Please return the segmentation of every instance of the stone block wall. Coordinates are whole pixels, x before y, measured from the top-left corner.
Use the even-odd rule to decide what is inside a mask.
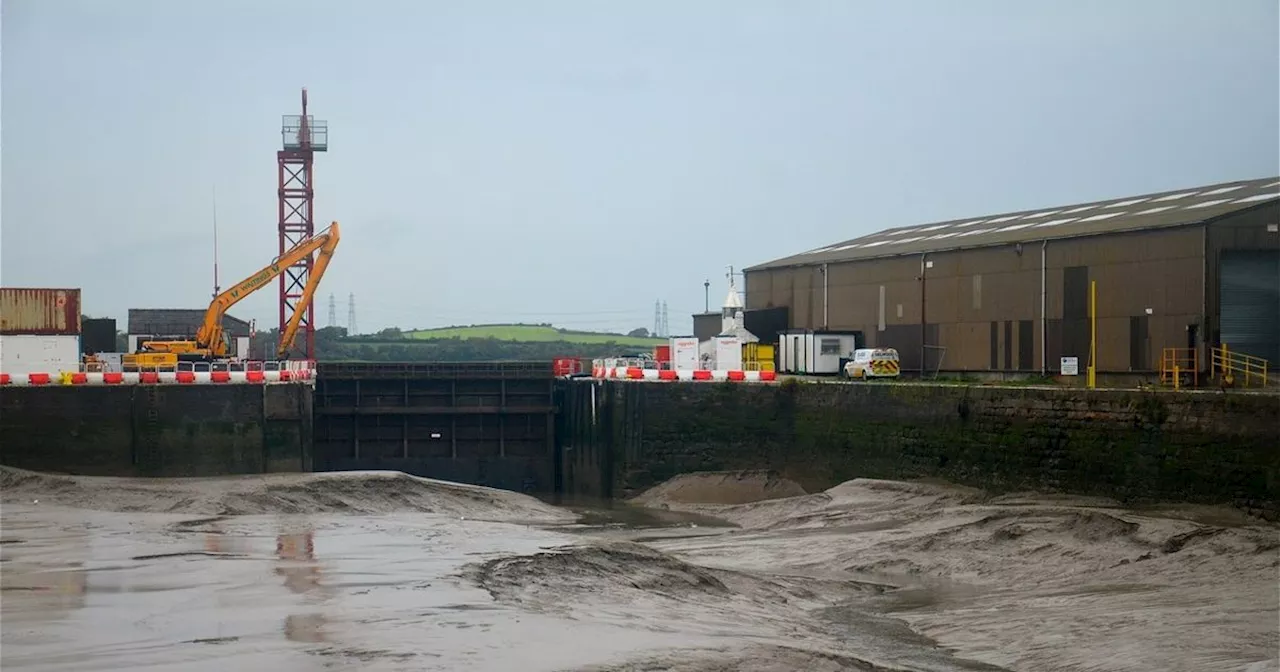
[[[310,470],[312,389],[304,385],[253,385],[149,386],[90,386],[7,387],[0,391],[0,464],[39,471],[108,476],[208,476]]]
[[[568,490],[598,480],[608,482],[606,495],[626,497],[678,473],[721,469],[775,469],[814,492],[856,477],[889,478],[937,477],[998,492],[1040,490],[1113,497],[1126,502],[1170,501],[1231,504],[1272,517],[1280,515],[1280,397],[1234,392],[1185,393],[898,384],[783,384],[772,386],[733,384],[649,384],[618,381],[570,384],[598,387],[593,426],[573,429],[578,436],[595,438],[587,449],[608,454],[593,461],[600,473],[565,484]]]

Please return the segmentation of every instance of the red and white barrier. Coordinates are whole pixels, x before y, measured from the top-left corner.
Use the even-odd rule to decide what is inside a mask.
[[[712,370],[680,370],[598,365],[593,367],[592,375],[596,378],[674,382],[683,381],[775,382],[778,378],[775,371]]]
[[[47,373],[39,373],[15,374],[8,374],[0,373],[0,385],[25,386],[45,386],[57,384],[58,378]]]
[[[0,373],[0,386],[48,386],[57,385],[80,386],[145,385],[214,385],[283,383],[288,382],[305,383],[315,379],[315,363],[311,361],[288,361],[284,362],[241,362],[214,371],[209,365],[187,366],[176,371],[106,372],[94,371],[75,371],[49,373],[39,372],[20,374]]]

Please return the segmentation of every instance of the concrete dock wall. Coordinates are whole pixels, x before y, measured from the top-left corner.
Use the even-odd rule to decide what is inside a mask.
[[[41,471],[110,476],[204,476],[311,470],[312,388],[304,384],[267,385],[70,387],[7,387],[0,391],[0,464]]]
[[[586,498],[624,498],[679,473],[707,470],[774,469],[814,492],[855,477],[902,478],[937,477],[998,492],[1030,489],[1107,496],[1130,502],[1169,501],[1230,504],[1275,518],[1280,515],[1280,397],[1232,392],[1185,393],[893,384],[828,384],[656,383],[578,379],[555,382],[497,370],[486,380],[478,373],[420,378],[416,372],[339,379],[313,413],[314,390],[307,384],[0,387],[0,464],[41,471],[114,476],[206,476],[291,471],[390,468],[441,478]],[[351,404],[342,395],[355,388]]]
[[[616,381],[580,381],[567,384],[564,406],[570,413],[562,458],[566,491],[584,495],[626,497],[678,473],[702,470],[775,469],[814,492],[856,477],[889,478],[937,477],[998,492],[1032,489],[1113,497],[1127,502],[1168,501],[1232,504],[1273,518],[1280,514],[1280,397],[1234,393],[1188,393],[879,384],[846,385],[786,383],[774,386],[722,384],[652,384]]]

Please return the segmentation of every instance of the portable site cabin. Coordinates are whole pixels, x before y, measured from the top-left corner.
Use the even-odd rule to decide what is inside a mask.
[[[843,361],[851,358],[854,351],[862,345],[862,333],[804,330],[788,330],[780,333],[777,357],[779,372],[786,374],[835,374],[839,372]]]
[[[699,343],[697,337],[673,337],[669,339],[670,355],[669,368],[676,370],[694,370],[699,368]]]
[[[700,342],[698,346],[699,368],[710,370],[722,370],[726,371],[742,369],[742,342],[739,337],[732,335],[719,335],[705,341]]]

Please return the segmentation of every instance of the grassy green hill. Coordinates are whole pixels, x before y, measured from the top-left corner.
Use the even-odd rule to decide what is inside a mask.
[[[449,327],[406,332],[404,336],[419,340],[490,338],[504,341],[521,342],[563,342],[583,344],[605,344],[610,342],[625,346],[638,347],[651,347],[656,344],[663,343],[665,339],[639,338],[616,334],[565,330],[545,325],[500,324],[502,325],[481,325],[462,327]]]

